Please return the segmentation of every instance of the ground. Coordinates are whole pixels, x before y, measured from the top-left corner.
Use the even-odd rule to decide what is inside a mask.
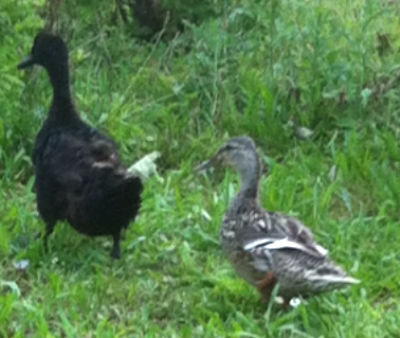
[[[109,132],[119,144],[124,162],[128,165],[152,150],[160,150],[159,175],[146,182],[141,213],[136,222],[131,225],[123,242],[122,260],[110,259],[111,238],[90,239],[77,233],[66,224],[58,225],[50,241],[50,252],[46,254],[34,235],[45,228],[36,211],[33,169],[30,156],[35,136],[46,116],[51,98],[50,84],[44,71],[17,72],[16,65],[30,49],[35,32],[43,25],[44,2],[40,0],[15,2],[0,0],[0,58],[2,64],[0,90],[0,276],[0,337],[128,337],[399,337],[400,290],[399,161],[400,102],[398,89],[400,4],[384,0],[352,1],[264,1],[204,2],[204,6],[217,6],[215,11],[193,22],[185,20],[183,32],[147,41],[135,37],[134,28],[115,18],[109,1],[64,4],[55,28],[69,43],[74,96],[81,115],[93,125]],[[330,256],[362,284],[311,298],[294,309],[263,303],[255,290],[237,276],[222,253],[219,243],[219,230],[224,213],[239,185],[238,175],[228,170],[205,176],[196,175],[194,168],[230,137],[243,134],[253,136],[259,148],[265,169],[260,196],[263,206],[269,210],[284,212],[299,218],[312,229],[318,242],[330,250]],[[29,260],[29,266],[21,270],[14,265],[22,260]]]

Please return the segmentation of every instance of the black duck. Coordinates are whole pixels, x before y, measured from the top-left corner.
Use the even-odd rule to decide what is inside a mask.
[[[46,33],[40,33],[36,36],[30,55],[18,65],[19,70],[37,64],[47,69],[53,89],[53,99],[48,116],[36,138],[33,155],[33,160],[35,171],[35,186],[38,210],[46,225],[44,240],[47,249],[48,237],[53,231],[58,220],[66,220],[79,232],[90,236],[111,235],[113,239],[112,257],[120,258],[120,240],[121,234],[135,218],[139,210],[141,202],[142,183],[139,177],[128,173],[121,163],[116,145],[113,140],[84,122],[79,116],[71,97],[67,46],[60,37]]]

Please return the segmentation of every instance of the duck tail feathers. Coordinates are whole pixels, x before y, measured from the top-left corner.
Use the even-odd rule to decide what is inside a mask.
[[[343,286],[353,284],[359,284],[361,281],[352,277],[347,276],[343,276],[332,274],[325,274],[323,275],[317,275],[309,276],[309,279],[312,280],[317,281],[324,282],[328,284],[334,284],[338,285],[342,284]]]
[[[161,155],[161,153],[157,151],[153,151],[153,152],[146,155],[136,162],[130,167],[127,170],[127,176],[129,177],[136,176],[140,177],[142,181],[146,181],[148,179],[152,176],[157,174],[157,170],[156,161]]]

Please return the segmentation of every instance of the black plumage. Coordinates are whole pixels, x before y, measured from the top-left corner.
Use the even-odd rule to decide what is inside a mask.
[[[77,231],[90,236],[111,235],[114,241],[111,255],[115,258],[120,258],[120,241],[121,233],[135,218],[139,210],[141,201],[142,183],[139,178],[128,173],[121,163],[116,145],[113,140],[81,120],[71,98],[67,46],[59,36],[40,32],[35,38],[31,53],[17,68],[21,69],[37,64],[43,66],[47,71],[53,87],[53,98],[49,114],[36,139],[33,155],[36,179],[35,184],[38,210],[46,225],[46,230],[44,238],[46,249],[48,237],[59,220],[67,220]]]

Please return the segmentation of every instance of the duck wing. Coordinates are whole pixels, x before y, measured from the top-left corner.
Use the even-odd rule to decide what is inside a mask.
[[[115,143],[109,138],[87,125],[83,125],[67,127],[63,126],[45,129],[38,137],[34,154],[36,177],[36,190],[38,194],[39,209],[55,213],[58,209],[56,218],[69,220],[72,226],[81,232],[93,235],[110,234],[127,225],[136,215],[139,209],[141,200],[140,195],[143,188],[139,177],[126,176],[126,170],[121,164]]]
[[[252,257],[252,266],[259,271],[259,276],[272,270],[280,284],[280,294],[290,297],[300,294],[311,294],[342,287],[346,285],[360,283],[357,279],[348,276],[346,272],[332,261],[328,256],[328,250],[316,243],[310,230],[298,220],[282,214],[264,212],[259,215],[259,220],[252,225],[252,230],[246,234],[241,234],[243,251]],[[242,231],[247,231],[244,227]]]
[[[44,129],[39,135],[36,144],[33,158],[34,164],[39,163],[46,166],[49,170],[58,171],[57,176],[62,178],[62,174],[72,169],[75,171],[84,171],[80,174],[85,175],[85,171],[89,167],[96,166],[100,167],[107,166],[116,168],[120,166],[120,161],[116,144],[112,139],[82,122],[79,126],[63,127],[49,127]],[[59,171],[62,167],[64,169]]]
[[[241,228],[239,236],[242,241],[243,250],[250,251],[261,248],[269,250],[298,250],[314,257],[325,258],[328,254],[328,250],[315,242],[313,234],[305,225],[295,218],[278,213],[272,213],[262,210],[254,215],[253,220],[250,225]]]

